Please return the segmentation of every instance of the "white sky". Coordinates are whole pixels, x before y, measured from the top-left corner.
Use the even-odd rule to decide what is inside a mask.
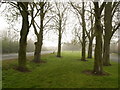
[[[74,27],[75,24],[78,23],[78,20],[72,12],[70,12],[72,11],[68,12],[68,19],[67,23],[68,23],[66,27],[66,31],[65,32],[67,33],[63,34],[62,43],[65,42],[70,42],[73,38],[72,31]],[[48,32],[46,35],[45,33],[43,44],[44,46],[51,47],[52,46],[57,47],[58,41],[58,36],[56,34],[55,35],[53,31]],[[3,16],[5,15],[1,16],[3,14],[1,14],[0,15],[0,22],[1,20],[0,28],[0,32],[4,31],[5,29],[7,31],[8,26],[9,28],[8,22],[7,24],[5,17]],[[29,33],[28,38],[29,39],[35,40],[34,30],[31,28]],[[19,31],[20,30],[20,26],[21,27],[19,23],[16,25],[16,27]],[[2,12],[2,10],[6,7],[3,6],[1,7],[0,8],[0,13]],[[14,31],[13,29],[12,31]],[[19,36],[19,33],[18,34]]]
[[[77,19],[74,18],[74,14],[73,14],[70,12],[68,12],[68,22],[67,20],[68,25],[66,26],[66,30],[64,35],[63,33],[62,43],[65,42],[70,42],[73,38],[72,34],[72,30],[75,23],[76,24],[77,23]],[[58,43],[58,36],[52,31],[50,31],[46,34],[45,34],[44,38],[43,45],[50,47],[51,46],[57,47]],[[1,17],[0,15],[0,20],[2,23],[0,25],[0,32],[7,31],[8,31],[9,24],[5,21],[7,21],[4,16],[3,14]],[[35,36],[36,37],[34,33],[34,30],[31,28],[28,35],[28,39],[30,39],[35,40]],[[15,28],[19,30],[20,30],[21,27],[19,23],[17,21],[16,27]],[[0,8],[0,12],[2,12],[5,7],[5,5],[1,7]],[[14,30],[11,30],[11,33],[13,31],[14,33]],[[19,36],[19,31],[18,34]]]

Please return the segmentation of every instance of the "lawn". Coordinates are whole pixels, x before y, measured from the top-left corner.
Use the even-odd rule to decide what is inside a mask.
[[[29,57],[28,60],[27,64],[29,69],[32,71],[30,72],[19,72],[12,68],[16,66],[17,62],[17,60],[9,60],[3,61],[3,69],[2,76],[3,74],[2,87],[5,88],[118,88],[118,64],[113,62],[112,61],[112,66],[108,66],[104,67],[104,71],[110,74],[109,76],[101,76],[87,75],[82,71],[87,70],[92,70],[93,68],[93,62],[95,62],[91,59],[87,59],[88,61],[86,62],[80,61],[80,53],[78,52],[63,52],[62,55],[64,57],[60,58],[58,58],[54,55],[56,54],[43,55],[41,59],[46,61],[46,63],[38,64],[36,64],[32,62],[31,61],[33,57]]]

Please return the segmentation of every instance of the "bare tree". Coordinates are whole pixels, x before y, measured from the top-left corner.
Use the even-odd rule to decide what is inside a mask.
[[[67,12],[66,14],[67,10],[67,6],[65,4],[61,3],[59,3],[55,2],[55,10],[56,8],[55,12],[53,9],[53,14],[55,14],[55,17],[53,19],[54,23],[55,23],[53,27],[54,27],[55,31],[56,29],[58,33],[58,46],[57,57],[61,57],[61,45],[62,35],[65,30],[66,23],[67,19]]]
[[[107,2],[106,7],[105,5],[104,18],[104,28],[105,26],[104,33],[104,43],[103,58],[103,64],[106,66],[112,65],[110,63],[110,42],[112,37],[115,32],[120,26],[120,22],[119,21],[114,23],[116,24],[113,26],[112,24],[113,20],[116,10],[118,7],[119,4],[120,6],[120,2]]]
[[[17,69],[21,71],[25,71],[28,70],[26,66],[26,51],[27,41],[27,37],[29,30],[30,26],[29,25],[28,15],[29,16],[28,6],[29,2],[16,2],[12,1],[14,2],[9,2],[10,5],[14,8],[16,8],[19,12],[22,18],[22,27],[20,31],[20,37],[19,44],[18,59],[18,68]],[[14,14],[17,16],[18,13]]]
[[[82,47],[82,55],[81,59],[82,61],[86,61],[85,57],[86,59],[86,38],[85,34],[86,30],[85,17],[85,6],[83,1],[82,4],[82,8],[81,5],[74,5],[71,1],[71,6],[77,11],[80,16],[82,20],[82,24],[81,22],[82,28],[82,43],[81,41]]]
[[[37,63],[40,62],[41,62],[41,52],[43,41],[43,32],[45,28],[45,27],[47,24],[51,19],[51,18],[46,21],[48,22],[44,23],[45,19],[45,16],[47,13],[51,8],[51,6],[49,2],[46,2],[45,0],[40,2],[34,3],[33,3],[29,6],[31,6],[31,11],[32,23],[36,37],[37,37],[37,42],[35,42],[35,46],[34,59],[33,61]],[[40,17],[40,21],[39,19],[40,22],[40,24],[39,26],[35,19],[36,16],[39,16]],[[35,11],[36,9],[36,13]]]
[[[103,68],[102,53],[102,41],[103,29],[101,25],[101,14],[106,4],[106,2],[103,2],[102,5],[98,5],[101,3],[97,2],[93,2],[94,4],[95,19],[95,37],[96,41],[95,50],[95,55],[94,66],[93,73],[96,74],[103,74]]]
[[[22,28],[20,32],[20,37],[19,46],[19,50],[18,54],[19,52],[18,59],[18,65],[19,63],[18,69],[22,71],[26,70],[26,51],[27,41],[27,37],[29,30],[29,25],[28,14],[29,16],[28,7],[28,2],[17,2],[17,5],[22,17]]]
[[[89,42],[88,49],[88,56],[86,57],[91,58],[92,58],[92,54],[93,46],[93,40],[95,36],[94,24],[94,20],[93,9],[91,6],[92,6],[90,2],[89,7],[90,5],[90,11],[88,11],[90,14],[89,18],[91,26],[90,24],[89,27],[90,25],[90,29],[87,31],[86,29],[86,34],[88,38]]]

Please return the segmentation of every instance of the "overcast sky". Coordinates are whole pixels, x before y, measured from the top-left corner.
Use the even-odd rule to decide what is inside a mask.
[[[68,14],[67,17],[68,15],[67,20],[67,24],[65,32],[63,35],[62,42],[71,42],[71,41],[73,38],[72,32],[74,28],[75,24],[78,24],[78,20],[75,14],[73,14],[73,12],[69,10]],[[51,30],[49,32],[45,34],[44,38],[43,45],[51,47],[49,46],[56,46],[57,47],[58,38],[57,34],[53,33],[55,32]],[[5,21],[7,21],[4,16],[5,15],[1,15],[0,13],[0,22],[1,20],[0,28],[0,32],[4,31],[8,31],[9,24]],[[35,36],[33,28],[31,28],[28,36],[28,39],[33,39],[31,40],[35,41]],[[16,27],[14,27],[20,31],[21,27],[21,22],[17,22],[16,23]],[[2,5],[2,7],[0,7],[0,12],[1,14],[6,5]],[[11,29],[11,32],[13,32],[15,31]],[[19,32],[16,33],[19,35]],[[21,17],[20,20],[21,21]]]
[[[72,31],[74,27],[74,26],[78,21],[73,13],[69,10],[67,20],[66,24],[67,22],[65,33],[63,34],[62,43],[65,42],[71,42],[71,41],[73,38]],[[46,33],[44,37],[44,42],[42,43],[46,46],[57,46],[58,37],[56,33],[53,32],[55,31],[50,30],[50,31]],[[6,21],[7,21],[5,16],[4,15],[0,15],[0,22],[1,20],[0,28],[0,32],[7,31],[9,31],[8,29],[9,25]],[[28,38],[29,39],[35,40],[35,36],[33,28],[31,28],[29,33]],[[21,22],[16,22],[16,27],[14,27],[20,31],[21,26]],[[2,7],[0,7],[0,13],[2,13],[2,12],[6,6],[7,5],[2,5]],[[15,31],[11,29],[10,31],[12,32],[13,32]],[[19,31],[18,34],[19,36]]]

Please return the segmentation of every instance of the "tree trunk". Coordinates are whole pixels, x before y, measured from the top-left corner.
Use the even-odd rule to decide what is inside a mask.
[[[27,10],[28,8],[28,3],[26,2],[24,2],[24,4],[27,8],[24,8],[26,9],[21,12],[22,18],[22,28],[20,32],[20,37],[19,46],[18,59],[18,69],[21,71],[26,70],[26,51],[27,41],[27,37],[29,30],[29,25],[28,14]]]
[[[61,43],[62,36],[62,32],[61,28],[62,30],[61,24],[62,26],[62,21],[60,15],[59,18],[59,26],[58,33],[59,31],[58,36],[58,46],[57,57],[61,57]]]
[[[103,68],[102,55],[102,30],[103,32],[101,25],[101,18],[100,11],[99,7],[98,2],[94,2],[95,8],[95,35],[96,39],[95,52],[94,68],[93,71],[94,74],[103,74]]]
[[[34,58],[34,62],[37,62],[35,63],[40,62],[40,53],[41,51],[40,42],[35,42],[35,47]]]
[[[85,60],[86,54],[86,49],[85,51],[86,45],[86,43],[85,38],[86,40],[85,35],[86,26],[85,23],[85,15],[84,17],[85,13],[84,6],[84,2],[82,2],[82,30],[83,28],[82,33],[82,55],[81,60],[83,61],[87,61]]]
[[[92,58],[92,40],[89,40],[88,53],[88,58]]]
[[[97,32],[96,40],[95,51],[95,55],[94,68],[94,73],[97,74],[102,74],[103,73],[103,69],[102,56],[102,38],[101,31],[97,31],[96,34]]]
[[[86,56],[85,47],[85,42],[83,40],[82,45],[82,55],[81,60],[84,61],[85,61],[85,54]]]
[[[44,10],[44,2],[41,2],[41,8],[40,13],[41,11],[40,16],[40,30],[38,34],[36,35],[37,37],[37,42],[35,42],[35,46],[34,59],[33,61],[37,63],[41,61],[41,53],[43,41],[43,32],[44,26],[43,28],[44,15],[45,15]]]
[[[106,6],[105,5],[105,10],[104,21],[105,31],[104,40],[104,44],[103,57],[103,65],[108,66],[112,65],[110,63],[110,43],[112,31],[112,15],[111,17],[112,13],[112,6],[111,8],[112,2],[108,2]]]
[[[21,70],[25,70],[26,68],[26,47],[27,43],[25,39],[26,38],[22,38],[22,36],[20,39],[19,46],[18,59],[18,69]]]
[[[61,29],[59,30],[58,43],[58,48],[57,57],[61,57]]]
[[[107,66],[111,65],[110,62],[110,41],[109,37],[106,36],[104,39],[104,45],[103,58],[103,65]]]
[[[38,42],[35,42],[35,46],[34,59],[33,61],[36,63],[39,63],[41,60],[41,53],[43,40],[43,36],[41,37],[39,37],[41,38],[36,41]],[[42,33],[43,33],[43,32],[42,31]]]

